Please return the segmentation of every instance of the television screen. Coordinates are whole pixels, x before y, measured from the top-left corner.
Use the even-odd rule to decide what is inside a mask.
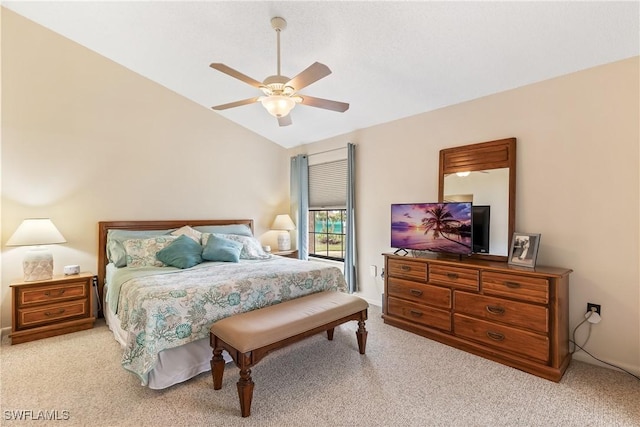
[[[457,254],[472,254],[472,203],[463,202],[454,203],[427,203],[391,204],[391,247],[401,249],[424,250]]]
[[[489,253],[490,249],[490,206],[480,206],[474,205],[472,208],[472,230],[473,252],[478,253]]]

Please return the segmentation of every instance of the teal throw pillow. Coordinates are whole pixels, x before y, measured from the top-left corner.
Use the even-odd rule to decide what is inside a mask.
[[[239,262],[241,252],[243,247],[242,243],[214,235],[211,235],[204,248],[202,255],[203,259],[211,261],[234,262]]]
[[[156,257],[165,264],[175,267],[183,269],[192,267],[203,262],[202,253],[202,246],[186,235],[180,235],[178,238],[165,248],[157,252]]]

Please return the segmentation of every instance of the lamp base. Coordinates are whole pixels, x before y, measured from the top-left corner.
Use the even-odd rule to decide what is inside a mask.
[[[46,248],[32,248],[27,251],[23,260],[24,282],[32,281],[49,280],[53,278],[53,257],[51,251]]]
[[[281,251],[286,251],[291,250],[291,244],[290,235],[288,231],[284,231],[278,234],[278,250]]]

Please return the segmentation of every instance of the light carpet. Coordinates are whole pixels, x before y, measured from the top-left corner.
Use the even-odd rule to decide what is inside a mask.
[[[555,383],[383,324],[379,307],[370,307],[366,355],[358,354],[354,322],[336,328],[333,342],[324,335],[317,335],[269,355],[251,371],[255,386],[250,418],[241,418],[236,387],[238,368],[227,363],[222,389],[214,392],[210,373],[205,373],[184,383],[159,391],[141,387],[135,376],[119,365],[121,350],[102,320],[91,330],[11,346],[5,338],[0,349],[0,391],[1,425],[184,426],[587,426],[640,426],[640,381],[624,373],[580,362],[573,361],[561,381]],[[59,420],[17,421],[15,416],[28,413],[32,418],[52,416]]]

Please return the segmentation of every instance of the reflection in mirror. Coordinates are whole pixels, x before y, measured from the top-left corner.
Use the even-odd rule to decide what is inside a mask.
[[[508,256],[509,240],[508,229],[504,225],[509,223],[509,168],[500,168],[478,171],[472,171],[466,174],[460,173],[445,174],[444,181],[444,193],[443,202],[472,202],[474,206],[488,206],[490,209],[484,209],[485,214],[489,212],[488,237],[488,254]],[[481,216],[474,215],[474,238],[481,235],[475,229],[487,224],[479,224]],[[480,253],[487,253],[482,244],[487,243],[483,238],[483,242],[474,242],[474,251]]]

